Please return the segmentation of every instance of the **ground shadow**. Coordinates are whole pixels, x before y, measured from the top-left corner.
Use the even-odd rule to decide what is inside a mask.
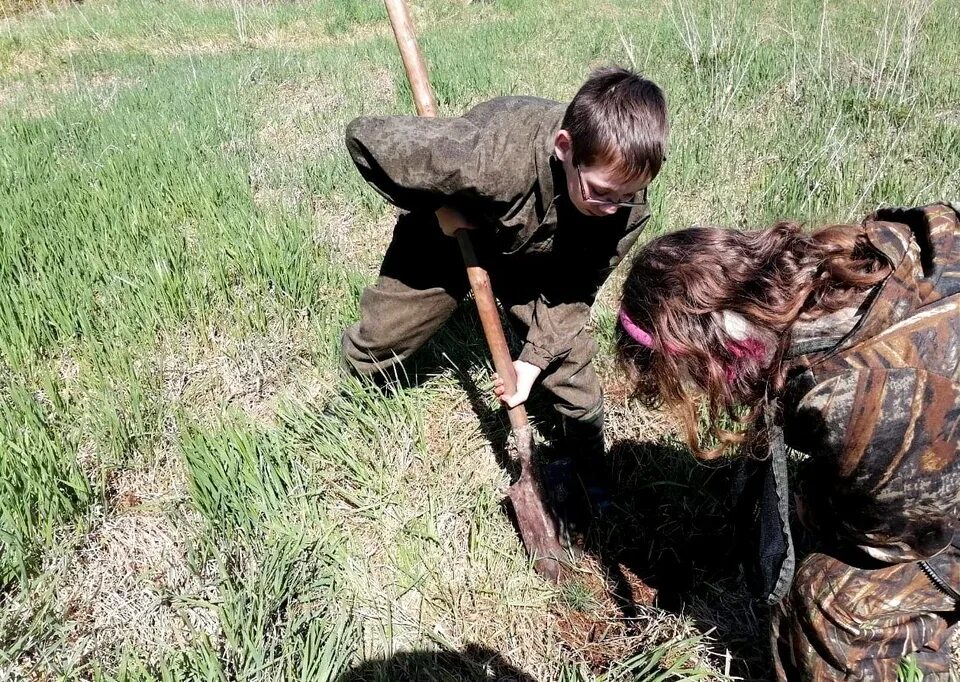
[[[402,652],[388,658],[365,661],[336,678],[336,682],[486,682],[493,680],[501,682],[537,682],[534,678],[512,665],[498,652],[470,643],[461,652],[451,651],[424,651]]]
[[[627,570],[656,592],[656,607],[691,618],[702,633],[710,630],[715,649],[728,650],[733,658],[731,673],[746,680],[767,680],[770,674],[767,646],[768,608],[758,603],[747,591],[740,563],[742,557],[734,527],[730,493],[736,471],[730,464],[703,464],[696,461],[686,448],[666,438],[657,442],[622,440],[613,444],[608,458],[616,488],[614,509],[597,523],[585,541],[585,550],[603,567],[622,616],[628,620],[637,616],[637,596]]]

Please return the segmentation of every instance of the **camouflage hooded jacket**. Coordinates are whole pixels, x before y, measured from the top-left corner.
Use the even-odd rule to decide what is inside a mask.
[[[810,455],[801,479],[803,499],[818,535],[845,547],[857,546],[879,561],[898,562],[927,558],[946,547],[960,527],[960,366],[960,216],[950,205],[935,204],[920,208],[880,210],[862,223],[871,244],[885,256],[893,270],[866,304],[863,314],[849,332],[796,359],[797,373],[791,378],[783,403],[783,432],[787,445]]]
[[[480,104],[457,118],[422,118],[409,116],[361,117],[348,124],[345,141],[354,163],[366,181],[389,202],[404,210],[432,212],[445,204],[459,210],[478,227],[493,235],[496,251],[512,259],[511,268],[528,273],[533,287],[530,303],[515,310],[529,329],[520,358],[543,369],[569,352],[589,321],[589,311],[601,285],[633,245],[650,214],[646,205],[620,211],[609,217],[590,217],[577,212],[567,197],[564,171],[554,155],[554,143],[566,106],[557,102],[531,97],[502,97]]]

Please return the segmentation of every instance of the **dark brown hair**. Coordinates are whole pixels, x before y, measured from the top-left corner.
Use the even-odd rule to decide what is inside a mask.
[[[783,358],[790,341],[790,331],[797,319],[815,319],[863,300],[866,291],[884,279],[891,270],[884,257],[870,245],[860,225],[834,225],[806,235],[796,223],[783,222],[763,231],[747,232],[711,227],[698,227],[667,234],[651,242],[637,254],[623,287],[622,309],[636,325],[653,335],[654,349],[639,344],[618,324],[617,356],[635,384],[635,395],[648,405],[663,403],[678,409],[690,448],[701,458],[713,458],[745,438],[744,429],[726,428],[723,423],[753,426],[767,397],[779,396],[784,390],[787,370]],[[734,351],[736,343],[723,326],[723,311],[735,312],[744,317],[768,351],[762,360],[745,358]],[[701,446],[697,410],[705,404],[710,433],[719,443],[713,447]]]
[[[665,156],[669,126],[664,92],[654,82],[623,68],[609,67],[594,71],[568,105],[562,123],[562,128],[570,132],[574,162],[584,165],[608,164],[625,179],[654,179],[659,172]]]

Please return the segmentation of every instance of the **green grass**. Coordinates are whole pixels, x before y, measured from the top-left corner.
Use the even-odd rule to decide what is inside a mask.
[[[19,2],[0,9],[0,678],[125,680],[332,679],[367,660],[370,679],[388,679],[393,665],[480,674],[484,666],[551,679],[694,679],[706,669],[722,680],[727,648],[739,642],[733,672],[756,670],[758,617],[726,574],[701,557],[682,609],[647,607],[615,661],[589,661],[557,626],[560,612],[596,613],[588,590],[555,590],[535,580],[499,503],[508,480],[488,444],[505,433],[486,391],[490,372],[468,307],[427,350],[446,369],[420,385],[386,393],[345,380],[338,373],[339,331],[356,318],[360,291],[372,280],[390,234],[392,213],[352,168],[341,142],[346,121],[362,113],[413,113],[412,102],[380,0],[323,0],[299,3],[218,0]],[[756,227],[784,217],[819,223],[858,218],[880,204],[911,204],[955,197],[960,181],[960,59],[952,43],[960,9],[947,0],[831,4],[773,0],[634,3],[420,0],[413,12],[442,114],[455,114],[488,97],[519,92],[566,100],[594,65],[629,63],[658,81],[668,92],[673,128],[669,160],[654,189],[651,234],[699,222]],[[722,476],[691,465],[664,433],[662,421],[611,398],[610,436],[623,482],[677,512],[669,519],[643,501],[630,523],[655,523],[661,558],[670,555],[669,538],[718,530]],[[606,378],[617,381],[608,365],[617,275],[605,289],[595,315]]]
[[[902,659],[898,672],[898,680],[901,682],[917,682],[922,681],[923,676],[923,671],[918,665],[915,657],[911,655]]]

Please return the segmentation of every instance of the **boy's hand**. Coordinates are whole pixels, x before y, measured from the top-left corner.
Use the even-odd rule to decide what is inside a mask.
[[[504,395],[505,390],[503,381],[496,373],[493,375],[495,395],[508,407],[512,408],[524,403],[528,398],[531,390],[542,370],[534,365],[517,359],[513,363],[516,375],[516,392],[511,395]]]
[[[456,232],[462,229],[470,230],[474,228],[459,211],[448,207],[442,207],[435,212],[441,229],[446,236],[451,237],[455,236]]]

